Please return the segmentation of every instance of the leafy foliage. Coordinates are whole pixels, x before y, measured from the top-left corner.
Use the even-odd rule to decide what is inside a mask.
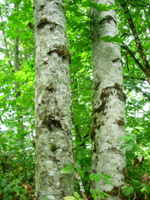
[[[35,199],[34,192],[34,51],[33,28],[33,4],[32,0],[5,0],[0,6],[0,14],[1,18],[0,25],[0,52],[0,120],[0,198],[5,200],[18,199]],[[127,149],[127,167],[125,177],[128,184],[122,188],[122,193],[130,199],[150,199],[150,194],[150,135],[149,110],[150,90],[147,75],[143,70],[144,66],[142,58],[137,48],[135,39],[128,20],[130,14],[134,24],[144,52],[148,61],[149,57],[150,17],[150,8],[148,0],[138,1],[127,1],[129,13],[125,13],[125,7],[121,6],[122,0],[117,0],[115,9],[117,10],[118,17],[119,35],[110,38],[109,36],[102,39],[108,42],[120,43],[122,47],[122,55],[124,71],[124,87],[127,98],[126,107],[126,129],[127,135],[121,139],[124,143],[122,147]],[[107,175],[101,174],[91,174],[91,141],[90,134],[92,127],[92,98],[93,94],[92,73],[92,61],[90,15],[90,6],[101,11],[115,8],[112,6],[102,5],[98,5],[93,1],[81,0],[67,0],[65,6],[67,22],[67,32],[70,43],[70,48],[72,52],[71,67],[72,108],[73,139],[74,145],[74,155],[77,168],[83,180],[87,194],[95,199],[99,196],[103,199],[108,195],[101,191],[90,191],[90,182],[94,180],[98,181],[102,178],[106,183],[111,184],[111,179]],[[14,48],[15,38],[19,38],[19,70],[15,71],[14,58],[15,60]],[[65,197],[65,200],[78,199],[82,199],[77,182],[75,182],[75,190],[74,197]],[[62,170],[63,173],[69,173],[74,167],[68,163]],[[19,9],[14,9],[16,4]]]

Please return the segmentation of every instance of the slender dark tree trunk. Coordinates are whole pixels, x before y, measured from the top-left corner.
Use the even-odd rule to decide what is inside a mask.
[[[22,148],[24,148],[24,136],[23,119],[23,114],[20,106],[18,105],[20,104],[16,104],[16,115],[17,125],[17,134],[20,135],[20,141],[22,142],[21,147]],[[19,55],[19,36],[17,36],[14,41],[14,72],[16,72],[20,70]],[[16,103],[17,103],[18,97],[19,99],[21,95],[21,91],[19,83],[15,82],[16,99]],[[18,8],[19,4],[15,4],[15,12],[19,12]],[[18,32],[18,29],[15,31]]]

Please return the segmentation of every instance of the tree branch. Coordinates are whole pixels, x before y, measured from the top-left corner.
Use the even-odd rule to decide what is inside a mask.
[[[132,51],[128,48],[129,47],[125,45],[121,45],[121,48],[125,49],[130,55],[134,60],[135,62],[146,75],[146,70],[145,69],[139,61],[134,55]]]
[[[5,46],[6,55],[9,60],[9,64],[11,68],[12,66],[9,54],[7,42],[5,34],[5,32],[6,31],[2,30],[3,37]],[[3,21],[3,19],[1,13],[1,6],[0,9],[0,16],[2,23]]]
[[[146,81],[147,83],[147,79],[135,77],[126,75],[122,76],[125,77],[123,78],[128,80],[129,79],[133,79],[142,81]]]
[[[149,70],[150,70],[150,67],[148,62],[146,58],[146,56],[143,50],[143,47],[142,46],[139,38],[134,24],[129,11],[127,4],[125,1],[121,2],[121,6],[124,8],[125,12],[125,14],[129,15],[128,16],[128,19],[127,17],[129,25],[135,39],[136,45],[140,54],[141,57],[143,61],[143,63],[145,67],[146,71]]]

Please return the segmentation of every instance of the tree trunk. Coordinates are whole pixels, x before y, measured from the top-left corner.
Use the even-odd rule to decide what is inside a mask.
[[[92,35],[93,66],[94,102],[94,110],[93,117],[94,121],[93,130],[91,135],[92,141],[92,173],[103,173],[111,176],[113,184],[111,185],[107,184],[102,180],[99,182],[93,182],[92,189],[100,189],[104,191],[109,193],[112,197],[106,197],[107,200],[117,200],[122,199],[120,196],[120,188],[125,182],[123,171],[125,167],[125,151],[121,149],[121,145],[120,138],[125,135],[125,96],[123,92],[123,73],[120,49],[119,45],[99,40],[101,37],[108,36],[115,36],[118,32],[116,17],[116,13],[114,10],[104,11],[101,12],[95,9],[91,9]],[[99,4],[105,4],[110,5],[115,3],[115,0],[96,0],[95,2]]]
[[[18,103],[17,102],[18,99],[21,95],[21,91],[19,83],[15,82],[16,100],[16,117],[17,123],[16,121],[17,128],[17,132],[18,136],[20,136],[21,147],[23,150],[24,146],[24,139],[25,135],[24,137],[23,115],[22,110]],[[17,36],[14,41],[14,71],[16,72],[20,70],[19,55],[19,37]],[[19,4],[15,4],[15,12],[19,12],[19,9],[18,8]],[[18,30],[17,28],[16,33]]]
[[[21,145],[23,149],[23,142],[24,138],[23,131],[23,122],[21,122],[21,119],[23,119],[22,112],[23,111],[19,108],[21,107],[16,104],[16,112],[17,116],[16,114],[17,124],[17,134],[20,135],[20,141],[22,141],[22,145]],[[14,71],[16,72],[20,70],[19,67],[19,37],[17,37],[16,39],[15,37],[14,44]],[[15,83],[16,97],[16,101],[17,103],[17,98],[19,98],[21,94],[20,87],[18,83]],[[16,5],[15,7],[17,7]]]
[[[6,36],[5,30],[3,28],[2,33],[4,41],[5,51],[6,55],[9,60],[8,62],[9,62],[10,67],[12,67],[12,64],[10,59],[10,55],[9,54],[7,41]],[[2,12],[1,14],[2,10],[1,12],[1,6],[0,9],[0,18],[2,23],[3,21]]]
[[[72,195],[73,191],[73,174],[62,174],[61,171],[65,163],[69,163],[70,161],[68,149],[68,141],[71,146],[71,119],[70,106],[71,102],[70,81],[70,73],[69,64],[70,56],[66,32],[66,21],[64,11],[64,0],[34,0],[34,17],[35,25],[34,23],[35,39],[35,127],[36,131],[35,144],[36,144],[35,151],[35,184],[36,200],[42,200],[46,197],[52,200],[62,200],[67,195]]]

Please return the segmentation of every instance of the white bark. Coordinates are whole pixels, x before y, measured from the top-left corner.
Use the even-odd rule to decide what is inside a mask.
[[[35,74],[35,91],[36,89],[35,98],[35,115],[36,137],[35,141],[36,145],[35,172],[36,200],[44,200],[44,196],[52,200],[61,200],[68,195],[72,195],[73,191],[73,178],[72,174],[67,175],[61,174],[61,170],[64,164],[70,162],[67,142],[65,136],[64,131],[68,136],[71,145],[71,126],[70,103],[71,103],[69,62],[70,57],[66,32],[66,24],[64,10],[64,0],[34,0],[35,42],[35,48],[36,52],[35,61],[35,65],[36,69]],[[65,130],[62,130],[64,126]]]
[[[104,173],[112,177],[113,185],[108,185],[102,180],[99,182],[93,182],[93,189],[101,189],[106,192],[107,192],[113,196],[105,198],[108,200],[117,200],[121,199],[120,194],[120,188],[125,182],[123,173],[123,169],[125,166],[125,151],[121,149],[121,145],[120,138],[125,135],[125,96],[123,92],[123,72],[121,58],[120,49],[119,45],[111,43],[106,42],[99,40],[101,37],[108,36],[115,36],[118,32],[117,24],[116,19],[116,12],[113,10],[100,12],[94,9],[91,10],[92,28],[93,35],[92,38],[93,64],[93,69],[94,73],[93,77],[94,87],[94,112],[93,116],[94,120],[94,124],[92,134],[92,173]],[[105,4],[110,5],[115,3],[115,0],[96,0],[95,2],[99,4]]]

